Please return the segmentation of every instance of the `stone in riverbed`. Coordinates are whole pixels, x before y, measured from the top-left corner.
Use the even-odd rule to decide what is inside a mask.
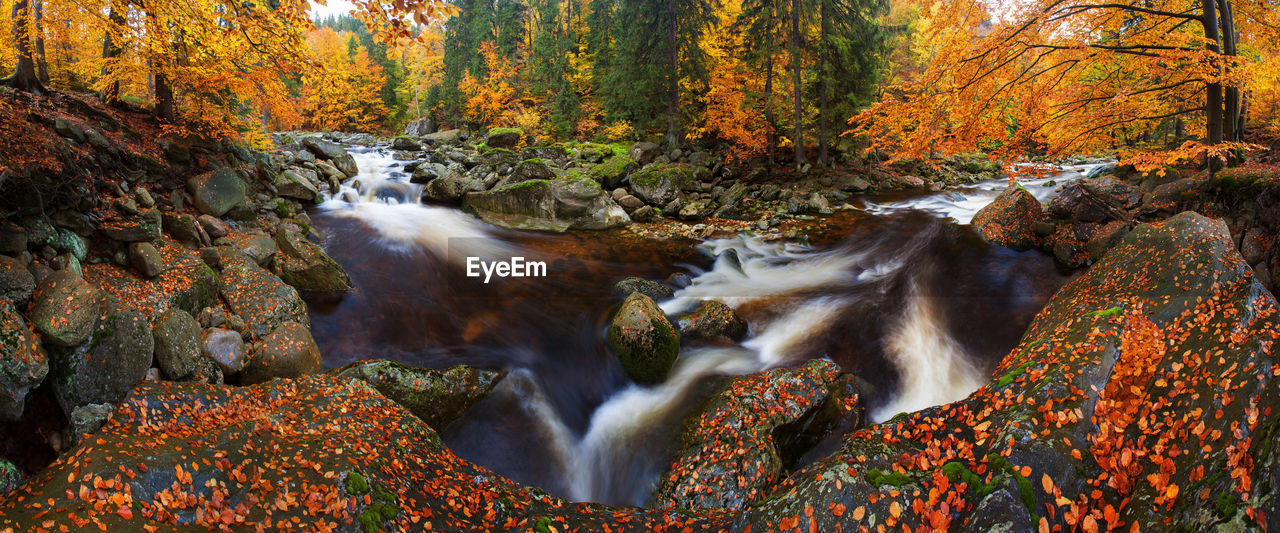
[[[276,264],[281,280],[301,290],[312,291],[345,291],[353,288],[348,274],[318,245],[312,242],[300,233],[282,224],[277,230],[274,238],[280,252],[276,255]]]
[[[405,136],[400,136],[393,139],[391,146],[393,150],[402,151],[421,151],[422,147],[421,143],[411,137]],[[409,127],[405,129],[408,131]]]
[[[654,206],[665,206],[683,196],[683,192],[692,190],[697,187],[697,181],[695,175],[695,167],[682,164],[655,164],[632,173],[629,179],[632,194],[638,198]]]
[[[194,317],[185,311],[174,308],[168,310],[159,316],[152,328],[154,343],[155,359],[158,366],[170,380],[180,379],[189,375],[195,370],[196,362],[201,353],[201,329]]]
[[[451,170],[441,177],[432,180],[427,184],[424,193],[428,199],[439,202],[452,203],[460,202],[467,193],[484,190],[483,182],[457,170]]]
[[[101,298],[99,292],[76,273],[70,270],[62,270],[49,275],[37,286],[33,296],[29,317],[36,330],[40,332],[44,341],[56,346],[71,347],[78,345],[88,339],[97,321]]]
[[[616,297],[625,298],[636,292],[643,294],[653,300],[658,301],[670,298],[674,295],[672,289],[662,284],[649,280],[632,276],[634,277],[628,277],[616,283],[613,288],[613,293]]]
[[[319,176],[313,171],[300,168],[288,168],[277,175],[274,185],[280,196],[309,202],[313,202],[320,198],[319,185]]]
[[[246,196],[246,187],[234,169],[228,167],[195,176],[189,179],[187,183],[187,190],[192,196],[195,207],[203,213],[216,217],[220,217],[228,213],[236,205],[245,200]]]
[[[134,385],[144,379],[152,363],[154,342],[149,322],[135,308],[125,306],[113,297],[104,297],[98,309],[97,323],[87,341],[74,348],[53,350],[49,355],[52,361],[50,375],[56,397],[64,412],[69,413],[79,406],[94,403],[118,403]]]
[[[584,177],[567,177],[554,180],[531,180],[483,192],[474,192],[466,195],[464,206],[487,222],[509,228],[551,231],[563,231],[571,229],[602,229],[624,225],[630,222],[630,218],[600,187],[598,183]]]
[[[308,327],[295,322],[288,322],[277,328],[257,345],[256,353],[249,359],[241,377],[241,382],[245,384],[256,384],[276,378],[291,378],[321,372],[321,355]]]
[[[358,167],[353,156],[340,145],[327,141],[315,136],[305,138],[302,142],[303,146],[317,156],[328,160],[347,177],[355,177],[358,173]]]
[[[506,374],[490,370],[482,370],[460,365],[444,370],[423,369],[385,360],[355,362],[330,372],[334,376],[363,380],[388,398],[403,406],[438,432],[443,431],[489,393]]]
[[[735,313],[733,309],[724,303],[712,300],[707,300],[702,302],[691,312],[679,318],[677,322],[682,337],[694,339],[712,339],[723,338],[733,341],[741,340],[747,334],[747,324]]]
[[[1031,193],[1019,185],[1010,185],[989,204],[976,213],[971,224],[986,241],[1020,251],[1028,250],[1039,245],[1041,238],[1036,229],[1036,224],[1041,222],[1044,217],[1040,203]]]
[[[635,381],[642,384],[655,384],[664,381],[679,352],[680,340],[678,333],[662,311],[651,298],[639,292],[633,292],[627,298],[612,318],[607,334],[607,344],[618,358],[627,374]]]
[[[40,384],[48,373],[48,359],[36,334],[8,300],[0,298],[0,420],[15,421],[22,417],[26,397],[30,390]]]

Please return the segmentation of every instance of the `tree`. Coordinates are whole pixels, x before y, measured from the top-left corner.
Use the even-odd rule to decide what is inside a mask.
[[[337,32],[328,26],[309,32],[306,39],[308,47],[319,65],[303,76],[302,84],[306,107],[302,113],[304,126],[311,129],[372,132],[377,130],[387,117],[388,111],[378,91],[385,81],[380,67],[358,43],[358,37],[350,32]]]
[[[34,59],[32,55],[31,38],[33,16],[30,12],[28,0],[16,0],[12,9],[14,48],[16,59],[15,73],[2,82],[16,89],[39,94],[44,91],[36,72]]]
[[[833,116],[848,116],[871,101],[880,80],[881,60],[884,53],[885,34],[878,20],[887,10],[887,2],[880,0],[817,0],[819,4],[819,21],[820,33],[816,42],[817,70],[818,130],[816,134],[819,145],[819,163],[824,166],[831,166],[829,127]]]

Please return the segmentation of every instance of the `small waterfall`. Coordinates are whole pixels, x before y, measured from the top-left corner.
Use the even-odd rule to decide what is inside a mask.
[[[943,218],[950,218],[960,224],[969,224],[976,213],[988,204],[1008,186],[1008,180],[1001,178],[953,188],[946,191],[884,204],[871,203],[868,207],[868,211],[879,213],[889,213],[910,210],[918,210],[931,213]],[[1043,203],[1049,201],[1056,196],[1061,185],[1086,177],[1096,170],[1113,163],[1090,163],[1057,167],[1058,171],[1040,177],[1019,179],[1017,182]]]

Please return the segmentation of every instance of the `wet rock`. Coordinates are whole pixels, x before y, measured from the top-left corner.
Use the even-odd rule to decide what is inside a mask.
[[[411,137],[403,136],[395,137],[391,144],[391,149],[399,151],[412,151],[414,152],[421,151],[422,147],[421,143]],[[406,131],[414,125],[412,124],[406,128]],[[406,135],[417,135],[419,134],[414,134],[406,133]]]
[[[102,293],[114,296],[125,305],[135,308],[149,321],[170,308],[179,308],[191,313],[197,313],[201,308],[216,304],[218,293],[218,282],[215,272],[201,260],[196,252],[169,240],[160,240],[158,251],[166,268],[154,278],[140,278],[130,269],[110,263],[91,264],[84,267],[85,279]]]
[[[239,250],[260,266],[268,269],[280,249],[273,237],[259,233],[245,233],[237,232],[227,235],[228,244]]]
[[[466,195],[464,206],[489,223],[510,228],[549,231],[563,231],[571,229],[603,229],[628,224],[630,220],[625,211],[614,202],[595,181],[579,177],[550,180],[532,180],[484,192],[474,192]]]
[[[1128,231],[1128,224],[1118,221],[1114,221],[1104,225],[1096,230],[1095,235],[1087,241],[1086,248],[1090,261],[1096,261],[1102,258],[1105,253],[1121,241]]]
[[[636,222],[646,222],[654,220],[660,213],[655,207],[645,205],[630,213],[631,219]]]
[[[234,169],[227,167],[218,170],[198,175],[188,179],[187,188],[193,199],[194,206],[203,213],[217,217],[227,214],[236,205],[245,200],[247,188]]]
[[[56,349],[50,352],[51,361],[49,378],[54,387],[55,395],[64,412],[69,413],[79,406],[96,403],[118,403],[136,383],[143,380],[152,363],[154,342],[148,321],[134,308],[125,306],[113,297],[104,297],[97,309],[96,324],[86,342],[72,349]]]
[[[156,240],[160,238],[162,227],[162,217],[158,210],[153,209],[140,212],[136,215],[118,218],[106,221],[100,224],[98,228],[99,232],[111,239],[123,242],[144,242]]]
[[[644,384],[660,383],[665,379],[679,352],[680,342],[678,333],[661,310],[650,297],[638,292],[633,292],[626,299],[611,320],[607,335],[607,344],[620,361],[625,371],[634,381]]]
[[[185,311],[174,308],[162,313],[152,326],[155,361],[166,377],[173,380],[181,379],[191,374],[195,369],[197,360],[202,352],[201,329],[195,318]]]
[[[461,172],[454,170],[439,178],[430,181],[425,188],[424,194],[428,199],[439,202],[452,203],[459,203],[468,192],[484,191],[484,186],[483,182]]]
[[[643,201],[636,197],[628,194],[616,199],[617,203],[626,210],[630,211],[638,209],[645,205]]]
[[[657,144],[649,142],[637,142],[632,145],[628,152],[628,157],[641,166],[647,165],[659,157],[663,155],[662,150]]]
[[[195,218],[188,214],[182,213],[162,213],[162,226],[163,230],[173,236],[177,241],[189,246],[198,246],[202,243],[201,234],[201,230]]]
[[[689,190],[697,184],[692,167],[687,165],[671,164],[655,164],[634,172],[629,178],[632,194],[650,204],[657,206],[665,206],[680,197],[683,191]]]
[[[215,327],[208,330],[204,333],[200,348],[201,355],[212,359],[217,362],[224,376],[231,376],[239,374],[247,365],[249,358],[248,350],[240,333],[235,331]]]
[[[86,435],[97,431],[105,424],[114,409],[114,404],[88,404],[77,407],[69,414],[70,430],[73,443],[80,443]]]
[[[310,241],[304,235],[284,225],[276,230],[275,241],[280,251],[276,258],[277,271],[284,282],[301,290],[314,291],[345,291],[353,288],[348,274],[318,245]]]
[[[224,222],[215,216],[207,215],[201,215],[197,220],[202,228],[211,239],[218,239],[226,236],[229,231]]]
[[[26,395],[43,381],[48,372],[48,359],[36,334],[18,312],[9,300],[0,299],[0,421],[17,421],[24,411]]]
[[[129,245],[128,252],[131,265],[144,277],[149,278],[154,278],[160,274],[165,270],[166,266],[162,257],[158,250],[148,242],[134,242]]]
[[[328,160],[347,177],[355,177],[358,173],[358,168],[353,156],[340,145],[313,136],[303,139],[302,145],[318,157]]]
[[[706,216],[709,203],[707,200],[691,200],[682,207],[676,215],[683,220],[695,220]]]
[[[819,193],[815,192],[808,197],[805,204],[805,210],[809,212],[820,212],[829,211],[830,205],[826,198]]]
[[[241,382],[247,384],[256,384],[276,378],[291,378],[321,372],[321,355],[308,327],[295,322],[287,322],[277,328],[257,345],[256,353],[249,359],[241,378]]]
[[[74,272],[67,270],[62,270],[49,275],[37,286],[32,298],[29,319],[44,341],[56,346],[71,347],[78,345],[88,339],[94,328],[99,314],[101,296],[95,288]]]
[[[972,220],[971,224],[986,241],[1020,251],[1028,250],[1040,245],[1041,237],[1035,226],[1043,220],[1043,213],[1040,203],[1033,195],[1020,185],[1010,185],[989,204],[977,212]]]
[[[733,309],[724,303],[712,300],[707,300],[699,303],[697,307],[692,311],[678,319],[677,324],[682,338],[695,339],[711,339],[724,338],[734,341],[740,340],[747,334],[747,324],[735,313]]]
[[[507,149],[514,148],[522,139],[524,134],[523,130],[516,128],[493,128],[488,131],[486,143],[489,147]]]
[[[1056,219],[1083,222],[1099,222],[1127,218],[1125,210],[1136,207],[1142,198],[1141,191],[1136,188],[1126,184],[1113,177],[1108,176],[1097,178],[1086,178],[1067,184],[1059,195],[1049,202],[1048,213]]]
[[[829,361],[813,360],[798,368],[772,370],[731,379],[687,421],[681,440],[681,447],[666,474],[661,477],[653,498],[656,507],[672,506],[689,509],[745,509],[763,498],[785,473],[785,465],[774,440],[775,429],[785,424],[798,421],[810,411],[819,409],[828,394],[828,385],[839,375],[839,368]]]
[[[618,282],[613,286],[613,294],[619,298],[625,298],[629,296],[633,293],[640,293],[656,301],[667,299],[673,297],[673,291],[669,287],[653,281],[637,277],[628,277]]]
[[[458,365],[445,370],[424,369],[386,360],[356,362],[330,372],[334,376],[363,380],[383,395],[407,409],[437,432],[441,432],[458,419],[472,406],[484,398],[506,374],[502,372],[477,369],[463,365]]]
[[[6,256],[0,256],[0,297],[19,305],[25,304],[31,297],[34,291],[36,283],[29,269],[17,259]]]
[[[274,186],[280,196],[310,202],[315,202],[320,198],[319,185],[319,177],[314,171],[298,168],[289,168],[276,175]]]
[[[599,183],[607,189],[613,189],[622,186],[629,174],[640,166],[627,155],[615,155],[602,163],[592,167],[588,171],[588,176]]]
[[[306,306],[295,289],[276,276],[264,270],[241,252],[220,246],[219,253],[223,268],[219,276],[221,294],[231,310],[245,320],[248,334],[258,338],[264,337],[286,322],[296,322],[310,326],[309,317]]]
[[[417,184],[426,184],[439,177],[441,173],[437,169],[434,165],[428,164],[423,164],[412,170],[410,179],[410,183]]]
[[[196,361],[194,369],[190,375],[183,379],[183,381],[220,385],[225,383],[225,376],[219,363],[215,360],[206,356],[201,356]]]

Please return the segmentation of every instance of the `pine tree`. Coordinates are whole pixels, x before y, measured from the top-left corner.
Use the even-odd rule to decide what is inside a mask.
[[[888,8],[887,0],[817,0],[819,4],[819,37],[817,43],[817,80],[819,164],[829,167],[832,163],[830,153],[830,128],[834,117],[846,117],[868,104],[875,98],[881,70],[881,61],[885,47],[885,33],[877,20]]]

